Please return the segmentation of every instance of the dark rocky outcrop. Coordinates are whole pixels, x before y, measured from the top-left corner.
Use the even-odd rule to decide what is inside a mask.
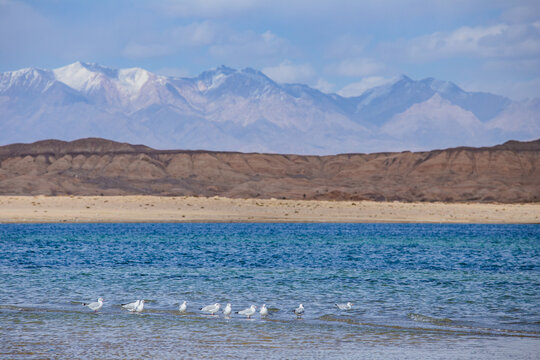
[[[203,151],[157,150],[141,145],[134,145],[93,138],[70,141],[47,140],[29,144],[14,144],[0,147],[0,195],[125,195],[129,194],[219,196],[239,198],[271,198],[343,200],[483,202],[540,202],[540,140],[525,142],[510,141],[499,146],[480,148],[463,147],[425,152],[379,153],[371,154],[344,154],[329,156],[311,156]]]

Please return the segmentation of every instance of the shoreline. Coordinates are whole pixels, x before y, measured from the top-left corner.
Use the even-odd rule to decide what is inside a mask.
[[[411,202],[338,201],[259,199],[241,199],[217,197],[193,197],[181,196],[175,197],[134,195],[132,196],[0,196],[0,223],[183,223],[196,223],[207,222],[230,223],[246,222],[251,223],[442,223],[466,224],[470,223],[517,224],[540,224],[540,203],[513,204],[491,203],[471,203]]]

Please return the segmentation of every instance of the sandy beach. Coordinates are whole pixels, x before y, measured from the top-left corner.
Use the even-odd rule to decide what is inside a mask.
[[[440,223],[540,223],[540,204],[428,203],[375,202],[371,201],[311,201],[264,199],[234,199],[218,197],[205,198],[201,197],[120,196],[0,196],[0,223],[48,223],[65,222],[69,223],[134,222],[352,222],[405,222]]]

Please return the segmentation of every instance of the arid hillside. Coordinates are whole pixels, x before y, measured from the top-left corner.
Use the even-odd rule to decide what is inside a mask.
[[[141,194],[169,196],[174,195],[217,196],[236,198],[264,198],[399,201],[492,202],[515,203],[540,201],[540,140],[529,142],[511,142],[488,148],[456,148],[426,152],[416,152],[361,154],[345,154],[330,156],[314,156],[177,150],[163,151],[140,145],[133,145],[94,138],[69,142],[49,140],[28,144],[15,144],[0,147],[0,195],[128,195]]]

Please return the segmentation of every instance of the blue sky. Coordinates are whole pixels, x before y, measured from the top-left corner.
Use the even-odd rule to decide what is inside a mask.
[[[223,64],[235,68],[252,67],[262,71],[278,82],[303,82],[326,92],[336,92],[345,96],[358,95],[365,89],[404,74],[416,79],[431,77],[455,82],[466,90],[485,91],[505,95],[517,100],[529,97],[540,97],[540,1],[458,0],[405,1],[399,0],[358,1],[351,0],[313,1],[301,0],[205,0],[193,1],[171,0],[108,1],[40,0],[30,1],[0,0],[0,72],[27,67],[56,68],[76,61],[95,62],[112,67],[139,67],[166,75],[195,76],[203,71]]]

